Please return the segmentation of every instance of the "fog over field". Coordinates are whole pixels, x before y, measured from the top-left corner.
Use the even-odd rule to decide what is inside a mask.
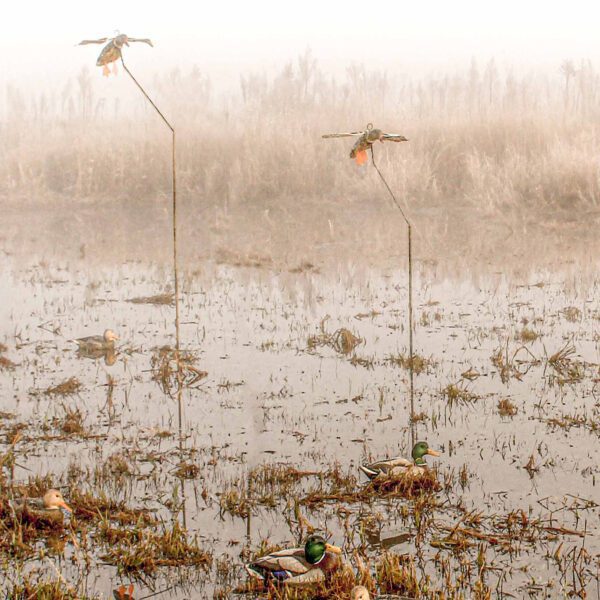
[[[3,6],[0,43],[0,591],[13,600],[183,599],[358,600],[363,584],[372,597],[433,600],[600,597],[600,277],[600,9],[587,2],[315,2],[57,2]],[[269,553],[296,547],[301,563]],[[314,585],[288,586],[307,569]],[[118,50],[122,32],[140,40]],[[109,56],[106,78],[96,60]]]

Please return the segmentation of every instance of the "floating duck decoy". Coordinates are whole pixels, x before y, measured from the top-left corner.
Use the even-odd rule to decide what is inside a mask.
[[[121,56],[121,52],[124,45],[129,46],[129,42],[140,42],[145,43],[153,47],[151,40],[146,38],[134,38],[130,37],[125,34],[120,34],[112,38],[101,38],[97,40],[83,40],[78,45],[97,44],[108,42],[101,52],[97,60],[97,66],[103,67],[103,76],[109,76],[110,72],[108,65],[111,63],[115,63],[113,66],[113,73],[117,75],[116,62]]]
[[[440,453],[430,448],[427,442],[422,441],[415,444],[412,451],[412,461],[402,457],[398,457],[380,460],[369,464],[360,465],[359,468],[370,480],[381,475],[396,476],[404,476],[417,477],[425,473],[426,465],[424,458],[425,455],[430,455],[435,457],[439,457]]]
[[[365,131],[342,133],[326,134],[321,137],[326,138],[339,138],[344,137],[359,136],[359,138],[355,143],[350,153],[350,158],[355,160],[358,165],[366,163],[368,159],[367,150],[377,141],[383,142],[388,141],[398,142],[409,141],[404,135],[386,133],[379,129],[373,128],[373,124],[369,123]]]
[[[60,491],[55,489],[51,489],[46,492],[42,498],[27,498],[15,501],[13,504],[14,512],[24,520],[37,521],[48,523],[60,523],[63,519],[61,508],[71,513],[72,509],[67,505]]]
[[[369,592],[366,587],[362,586],[355,586],[352,590],[350,596],[350,600],[370,600],[370,596]]]
[[[117,359],[117,353],[114,346],[106,348],[97,348],[79,347],[77,354],[79,358],[80,358],[95,359],[93,360],[103,359],[105,364],[108,366],[114,365]]]
[[[102,335],[91,336],[70,340],[78,345],[80,353],[90,353],[99,352],[104,353],[114,349],[114,342],[119,339],[112,329],[106,329]]]
[[[253,577],[264,582],[272,581],[283,582],[287,585],[303,585],[316,583],[325,580],[327,574],[331,573],[341,566],[341,549],[327,543],[320,535],[312,535],[307,540],[303,548],[293,548],[274,552],[260,558],[245,566],[248,573]]]

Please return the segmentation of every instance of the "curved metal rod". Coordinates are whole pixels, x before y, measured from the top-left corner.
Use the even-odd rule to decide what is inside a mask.
[[[175,309],[176,349],[176,357],[178,368],[178,379],[181,377],[179,360],[180,356],[180,325],[179,302],[179,288],[178,267],[177,244],[177,213],[176,190],[176,161],[175,154],[176,142],[175,129],[153,101],[142,86],[133,75],[127,67],[121,54],[121,62],[124,69],[170,130],[172,134],[172,192],[173,244],[173,266]],[[181,380],[178,384],[181,385]]]
[[[408,278],[408,302],[409,324],[409,350],[410,360],[409,364],[410,384],[410,420],[411,442],[412,447],[416,442],[416,428],[414,406],[414,360],[413,337],[414,324],[413,317],[413,281],[412,258],[412,226],[405,213],[377,165],[374,158],[373,143],[370,147],[372,163],[381,179],[388,191],[391,198],[403,217],[408,229],[408,265],[409,269]]]

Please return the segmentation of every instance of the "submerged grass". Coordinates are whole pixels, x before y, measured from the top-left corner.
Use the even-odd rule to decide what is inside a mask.
[[[79,392],[83,387],[80,381],[75,377],[71,377],[56,386],[48,387],[43,393],[50,396],[66,396],[73,395]]]

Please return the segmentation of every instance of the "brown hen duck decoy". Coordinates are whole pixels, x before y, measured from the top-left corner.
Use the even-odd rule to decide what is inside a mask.
[[[63,520],[62,508],[71,514],[72,509],[67,505],[60,491],[55,489],[50,489],[40,498],[22,498],[12,503],[13,510],[22,520],[35,523],[42,525],[49,524],[61,524]]]

